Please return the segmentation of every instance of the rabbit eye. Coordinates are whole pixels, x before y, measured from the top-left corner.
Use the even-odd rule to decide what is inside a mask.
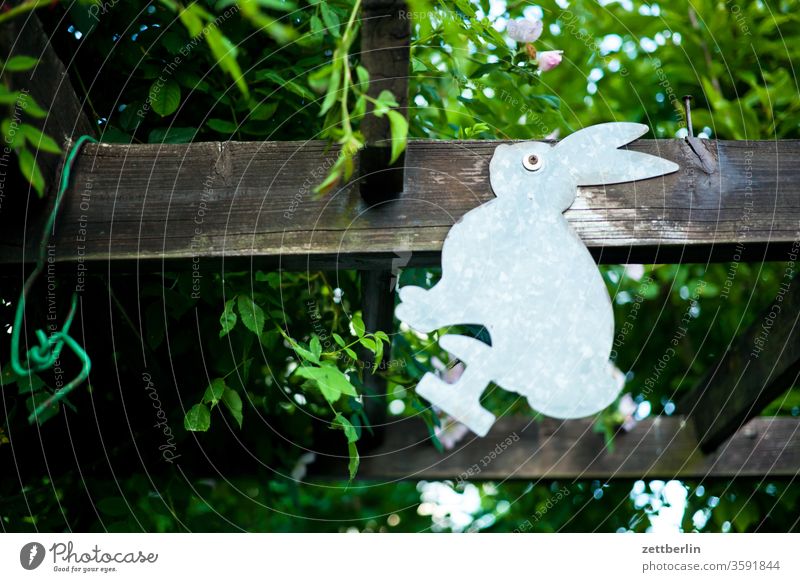
[[[535,171],[540,169],[543,165],[543,161],[541,157],[535,154],[529,154],[524,156],[522,161],[523,165],[527,170],[531,171]]]

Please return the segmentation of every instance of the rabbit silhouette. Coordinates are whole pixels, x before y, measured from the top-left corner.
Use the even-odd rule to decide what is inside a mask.
[[[396,318],[422,334],[457,324],[482,324],[490,335],[491,345],[467,336],[452,334],[440,336],[439,345],[467,365],[458,381],[450,385],[429,372],[417,384],[417,393],[484,437],[496,419],[480,405],[480,396],[490,382],[524,396],[533,409],[556,418],[579,418],[598,412],[614,401],[620,389],[609,360],[614,334],[614,319],[610,296],[593,259],[562,213],[572,205],[579,186],[611,184],[651,178],[678,171],[679,165],[655,156],[618,149],[647,132],[646,125],[616,122],[591,126],[572,134],[554,146],[540,141],[497,146],[490,163],[490,182],[496,198],[465,214],[449,231],[442,249],[442,279],[429,290],[407,285],[400,289]]]

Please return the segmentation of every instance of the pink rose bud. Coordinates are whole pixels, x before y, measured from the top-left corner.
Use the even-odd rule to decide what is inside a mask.
[[[538,53],[538,67],[540,71],[545,72],[553,69],[561,63],[563,51],[559,50],[554,50],[550,51],[543,51]]]
[[[542,21],[536,20],[525,19],[523,20],[513,20],[508,22],[507,29],[507,33],[512,40],[522,43],[532,43],[539,39],[542,33],[543,27]]]

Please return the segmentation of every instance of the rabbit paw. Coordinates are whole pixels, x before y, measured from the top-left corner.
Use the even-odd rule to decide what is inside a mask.
[[[426,373],[418,383],[416,390],[417,395],[421,396],[466,426],[480,437],[486,436],[496,419],[494,415],[481,406],[477,397],[471,398],[464,391],[462,386],[457,383],[449,384],[431,373]]]

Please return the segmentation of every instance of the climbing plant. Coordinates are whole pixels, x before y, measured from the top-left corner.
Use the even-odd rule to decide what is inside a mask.
[[[361,313],[359,279],[353,271],[291,273],[255,269],[217,273],[143,273],[137,282],[96,275],[99,298],[116,322],[113,341],[87,341],[95,369],[92,382],[37,419],[43,432],[75,418],[108,422],[131,427],[124,447],[108,454],[130,460],[142,441],[177,455],[197,443],[217,459],[244,445],[262,470],[254,477],[187,479],[168,471],[153,482],[145,471],[125,478],[72,471],[19,486],[11,478],[0,483],[0,521],[7,530],[105,529],[127,531],[235,530],[347,530],[640,531],[653,526],[677,486],[685,509],[674,527],[702,531],[797,530],[792,511],[800,490],[795,483],[781,480],[692,482],[407,483],[378,486],[358,482],[359,445],[370,438],[372,408],[362,382],[367,369],[383,374],[389,382],[387,419],[417,416],[430,430],[431,445],[444,451],[464,436],[417,398],[413,387],[425,372],[456,373],[457,365],[436,345],[437,334],[366,332]],[[562,137],[582,126],[606,120],[639,121],[652,127],[652,137],[673,138],[687,132],[679,97],[693,93],[695,132],[721,139],[797,139],[800,116],[792,65],[800,49],[796,1],[738,5],[707,0],[674,3],[558,1],[536,3],[453,0],[409,2],[412,39],[408,125],[390,93],[368,98],[369,76],[358,55],[360,0],[55,3],[25,2],[0,15],[0,24],[36,9],[104,143],[183,143],[192,141],[325,139],[345,152],[316,186],[320,197],[352,177],[354,157],[365,141],[358,128],[369,103],[391,121],[395,158],[407,139],[521,139]],[[619,322],[635,318],[635,325],[614,350],[623,385],[621,401],[599,416],[596,429],[607,434],[652,414],[673,415],[681,392],[689,388],[776,293],[785,264],[613,265],[602,269]],[[40,196],[46,187],[35,160],[38,151],[57,153],[61,147],[27,122],[46,115],[29,96],[0,86],[3,134],[22,176]],[[34,396],[50,394],[57,384],[54,371],[19,376],[3,365],[4,414],[0,428],[0,455],[10,450],[10,436],[24,429]],[[311,452],[347,458],[352,483],[305,484]],[[150,410],[120,418],[107,411],[131,402],[113,387],[145,376],[150,400],[158,403],[155,429]],[[484,404],[496,414],[537,414],[515,395],[494,389]],[[796,388],[771,405],[766,413],[800,415],[800,397]],[[434,285],[438,270],[404,269],[398,284]],[[652,371],[679,327],[686,329],[667,367],[655,378]],[[18,290],[2,287],[4,329],[10,328]],[[2,71],[28,71],[36,62],[28,56],[4,59]],[[98,513],[86,512],[77,501],[89,489]],[[45,318],[45,308],[30,304],[28,318]]]

